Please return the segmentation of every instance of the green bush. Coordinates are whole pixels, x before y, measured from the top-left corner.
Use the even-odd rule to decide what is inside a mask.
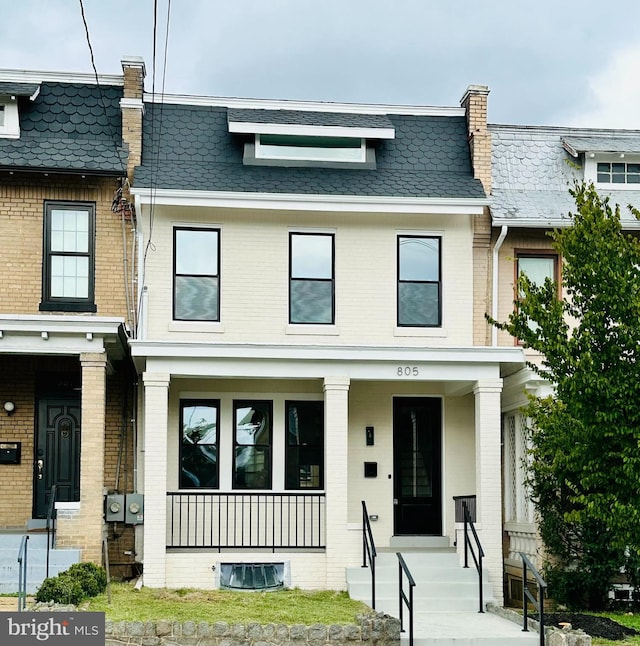
[[[107,583],[106,571],[102,567],[90,562],[76,563],[55,577],[46,578],[36,593],[36,601],[76,605],[85,598],[96,596],[105,591]]]

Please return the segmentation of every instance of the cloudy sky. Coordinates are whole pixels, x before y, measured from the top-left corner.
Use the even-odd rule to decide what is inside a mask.
[[[154,0],[82,0],[98,73],[119,73],[122,55],[143,56],[147,69],[146,90],[165,88],[166,93],[333,101],[457,106],[468,84],[489,85],[489,121],[495,123],[565,125],[640,129],[640,0],[618,0],[614,4],[601,0],[282,0],[157,0],[156,61],[154,78]],[[0,68],[86,72],[93,70],[82,19],[80,0],[1,0],[3,17],[0,26]],[[166,74],[163,79],[166,41]]]

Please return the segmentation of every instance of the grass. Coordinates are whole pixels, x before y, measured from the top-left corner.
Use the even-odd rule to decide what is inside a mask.
[[[295,589],[269,592],[237,592],[222,590],[201,590],[181,589],[175,590],[144,588],[137,590],[129,583],[111,583],[111,604],[108,604],[106,593],[89,600],[83,607],[90,611],[105,612],[106,618],[115,621],[157,621],[161,620],[178,621],[246,623],[272,623],[312,625],[316,623],[331,624],[355,624],[357,614],[367,613],[370,609],[363,603],[350,599],[346,593],[326,590],[309,592]]]
[[[634,629],[640,631],[640,614],[627,613],[621,612],[609,612],[605,613],[598,613],[599,615],[607,617],[623,625]],[[640,646],[640,635],[629,637],[622,641],[615,641],[598,638],[592,638],[592,646]]]

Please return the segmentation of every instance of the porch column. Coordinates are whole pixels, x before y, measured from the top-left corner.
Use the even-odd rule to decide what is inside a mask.
[[[473,390],[475,397],[476,484],[477,504],[477,521],[481,529],[480,537],[485,554],[484,565],[489,573],[489,579],[493,586],[493,593],[498,606],[503,604],[502,574],[503,570],[502,547],[502,495],[501,472],[501,401],[502,379],[492,379],[477,381]]]
[[[71,523],[76,527],[71,531],[77,536],[76,545],[82,550],[81,557],[83,561],[92,561],[98,564],[102,563],[103,497],[104,478],[106,379],[107,353],[81,353],[80,358],[82,376],[81,409],[80,487],[80,510]]]
[[[143,376],[144,388],[144,438],[143,442],[144,458],[144,512],[143,577],[144,585],[148,587],[164,587],[166,579],[166,563],[167,453],[168,411],[168,394],[170,375],[165,373],[151,373],[145,372]]]
[[[348,505],[348,398],[350,383],[349,377],[325,377],[324,382],[325,404],[325,453],[326,457],[325,476],[326,508],[326,586],[331,589],[344,589],[346,585],[346,567],[348,559],[348,537],[347,533]]]

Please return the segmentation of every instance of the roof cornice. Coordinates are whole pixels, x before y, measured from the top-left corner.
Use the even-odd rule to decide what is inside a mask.
[[[489,205],[489,198],[395,197],[391,196],[337,195],[316,195],[234,192],[196,191],[164,189],[132,188],[138,206],[153,204],[157,206],[186,206],[277,210],[367,212],[481,215],[485,206]]]
[[[273,109],[324,112],[333,112],[359,114],[392,114],[422,116],[440,116],[454,117],[466,115],[464,109],[459,107],[445,107],[406,105],[323,102],[245,98],[196,96],[186,95],[154,94],[144,93],[144,100],[151,103],[179,104],[183,105],[254,109]]]
[[[0,69],[0,81],[10,82],[33,83],[49,82],[76,83],[91,85],[96,85],[96,75],[89,73],[78,73],[22,70]],[[123,86],[124,80],[122,75],[111,75],[99,74],[97,77],[99,84],[104,85]]]
[[[492,219],[492,226],[497,227],[507,226],[511,229],[516,228],[539,229],[559,229],[571,226],[573,221],[569,218],[558,219],[532,218],[502,218],[493,216]],[[640,221],[622,221],[622,226],[623,230],[629,230],[640,231]]]

